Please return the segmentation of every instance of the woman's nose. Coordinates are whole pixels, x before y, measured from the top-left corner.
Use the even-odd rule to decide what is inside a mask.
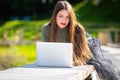
[[[65,23],[66,22],[66,18],[63,18],[62,21],[63,22]]]

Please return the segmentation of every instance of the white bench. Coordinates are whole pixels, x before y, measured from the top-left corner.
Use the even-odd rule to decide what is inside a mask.
[[[35,64],[37,63],[32,63],[34,64],[29,64],[22,67],[18,67],[9,69],[2,71],[0,71],[0,80],[83,80],[89,76],[91,73],[92,75],[92,80],[98,80],[98,77],[94,68],[92,65],[87,65],[78,67],[68,68],[51,67],[39,67]]]

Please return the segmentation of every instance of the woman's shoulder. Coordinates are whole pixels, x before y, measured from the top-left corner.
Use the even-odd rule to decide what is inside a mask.
[[[47,23],[43,25],[42,28],[43,29],[50,29],[50,25],[51,24]]]
[[[51,27],[49,23],[44,24],[41,28],[41,30],[47,32],[45,31],[50,31],[51,28],[49,27]]]
[[[79,28],[84,29],[83,25],[78,22],[77,21],[75,26],[77,29],[81,29]]]
[[[84,28],[80,23],[76,23],[75,26],[75,32],[80,33],[85,33],[85,29]]]

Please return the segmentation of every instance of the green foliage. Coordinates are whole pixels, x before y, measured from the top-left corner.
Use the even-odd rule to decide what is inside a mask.
[[[25,39],[34,39],[35,38],[35,34],[37,33],[35,33],[37,30],[40,31],[42,25],[49,21],[50,20],[44,20],[34,21],[36,20],[32,21],[25,21],[19,20],[16,20],[12,21],[8,21],[2,25],[1,24],[0,31],[0,41],[3,37],[4,30],[8,30],[9,41],[11,39],[15,39],[11,36],[17,36],[19,33],[20,28],[22,28],[23,26],[24,29],[27,28],[24,32],[24,35]],[[40,34],[37,36],[41,36],[41,32]]]
[[[120,4],[119,6],[120,2],[119,0],[83,0],[83,2],[77,4],[74,8],[79,20],[81,21],[94,22],[120,22],[120,19],[119,21],[120,15],[119,15],[120,13],[120,9],[119,11]],[[99,1],[96,5],[95,2],[92,1]]]
[[[13,67],[20,66],[27,63],[27,60],[25,56],[20,56],[22,55],[18,53],[20,52],[17,53],[17,48],[13,46],[9,47],[8,46],[6,47],[2,47],[4,46],[0,47],[0,69],[5,69]]]
[[[16,46],[17,48],[19,53],[20,53],[24,56],[26,56],[29,63],[32,62],[34,62],[36,59],[36,45],[34,44],[30,44],[24,45],[25,44]]]
[[[5,69],[13,67],[20,66],[25,64],[30,63],[34,61],[35,61],[36,57],[35,44],[29,44],[27,45],[20,45],[0,46],[0,69]],[[25,30],[24,33],[24,39],[27,40],[35,39],[36,31],[37,30],[39,32],[40,32],[40,30],[42,25],[46,23],[47,21],[48,23],[48,20],[36,21],[20,21],[16,20],[14,21],[9,21],[4,24],[0,27],[0,38],[2,39],[3,36],[2,36],[5,29],[9,30],[8,31],[8,40],[13,40],[14,42],[17,38],[18,39],[20,29],[23,27]],[[41,36],[41,33],[39,33],[40,34],[37,36]],[[28,28],[26,29],[24,28]]]
[[[42,20],[38,21],[37,19],[37,21],[33,20],[35,21],[31,21],[17,20],[12,20],[14,21],[9,21],[5,22],[2,26],[1,24],[0,30],[3,30],[7,28],[8,29],[13,28],[26,27],[31,27],[31,26],[35,27],[39,27],[45,23],[49,21],[50,20]],[[2,28],[1,29],[1,27],[2,27]]]
[[[18,45],[4,46],[0,46],[0,70],[5,69],[7,69],[13,67],[22,66],[28,63],[34,62],[36,60],[36,56],[35,52],[36,54],[35,47],[36,49],[35,44],[30,44],[28,45]]]
[[[90,33],[93,37],[98,38],[98,33],[96,32],[90,32]]]

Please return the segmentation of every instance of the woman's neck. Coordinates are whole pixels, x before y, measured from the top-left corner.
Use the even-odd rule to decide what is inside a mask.
[[[58,27],[57,26],[57,31],[61,31],[59,32],[63,31],[61,32],[67,31],[67,27],[62,28]]]

